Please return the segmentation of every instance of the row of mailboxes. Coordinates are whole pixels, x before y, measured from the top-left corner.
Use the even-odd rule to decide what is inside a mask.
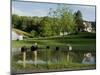
[[[27,47],[26,46],[22,46],[24,47],[21,47],[21,52],[26,52],[27,51]],[[36,51],[38,48],[38,46],[31,46],[30,50],[31,48],[31,51]],[[50,49],[50,46],[46,46],[46,49]],[[56,47],[56,50],[59,50],[59,47]]]
[[[21,47],[21,52],[27,52],[27,48],[28,47],[25,46]],[[31,51],[35,51],[39,48],[37,46],[31,46]]]
[[[31,51],[33,51],[34,57],[35,55],[34,59],[35,63],[33,64],[37,65],[36,60],[37,62],[37,50],[39,49],[37,45],[38,44],[35,44],[30,47]],[[26,53],[28,49],[26,46],[22,46],[24,47],[21,47],[21,51],[23,55],[23,60],[22,58],[23,62],[23,66],[25,69],[26,65]],[[56,46],[55,49],[57,51],[61,50],[60,49],[60,47]],[[51,47],[50,46],[46,46],[46,49],[50,49]],[[69,57],[68,60],[69,62]]]
[[[37,45],[35,46],[36,45],[31,46],[31,49],[30,47],[31,51],[35,51],[38,50],[38,46]],[[26,52],[27,51],[27,47],[26,46],[22,46],[24,47],[21,47],[21,52]],[[57,51],[61,48],[57,46],[55,49]],[[46,49],[50,49],[50,46],[46,46]]]
[[[47,49],[50,49],[50,46],[46,46]],[[57,46],[55,50],[59,50],[59,46],[58,48]]]

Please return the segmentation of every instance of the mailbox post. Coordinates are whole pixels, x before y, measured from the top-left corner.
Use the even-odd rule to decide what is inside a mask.
[[[59,47],[57,45],[56,50],[56,58],[58,64],[59,62],[60,56],[59,51]]]
[[[32,60],[34,60],[34,64],[37,65],[37,51],[38,47],[36,42],[35,44],[31,46],[31,50],[33,54],[34,59]]]
[[[46,49],[50,49],[50,46],[46,46]]]
[[[22,46],[24,47],[21,47],[22,56],[23,64],[24,69],[26,66],[26,53],[27,49],[26,46]]]
[[[45,59],[46,57],[46,63],[48,64],[49,63],[51,59],[50,58],[50,46],[47,45],[46,48],[46,53],[45,51],[46,55]],[[47,66],[48,68],[48,65]]]
[[[56,47],[56,51],[60,50],[59,49],[59,47]]]
[[[67,44],[68,53],[67,56],[67,60],[68,64],[70,60],[70,51],[72,51],[72,46],[69,44]]]

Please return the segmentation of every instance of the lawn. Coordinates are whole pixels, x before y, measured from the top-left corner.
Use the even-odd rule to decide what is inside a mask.
[[[96,46],[96,37],[95,33],[80,33],[77,35],[69,35],[64,37],[64,38],[60,36],[52,37],[47,37],[33,38],[27,38],[21,41],[12,41],[12,46],[13,48],[25,46],[29,47],[36,42],[37,42],[39,47],[41,48],[45,48],[47,45],[51,47],[57,47],[55,46],[63,47],[67,45],[65,44],[71,44],[74,50],[75,49],[79,49],[80,51],[81,47],[83,49],[93,49],[94,50]]]
[[[41,59],[45,61],[48,59],[52,60],[50,61],[55,61],[52,59],[58,56],[60,56],[59,59],[59,63],[55,63],[55,64],[51,62],[50,62],[46,64],[37,64],[37,66],[36,66],[33,64],[27,64],[25,68],[23,68],[22,64],[18,64],[16,63],[17,61],[22,59],[21,54],[16,55],[13,57],[12,58],[12,72],[17,73],[22,73],[35,72],[39,72],[54,71],[75,70],[80,70],[91,69],[95,69],[96,67],[96,65],[94,64],[81,64],[83,58],[83,54],[87,52],[92,52],[95,57],[96,53],[96,34],[94,33],[86,33],[82,32],[84,33],[80,33],[76,35],[74,34],[69,35],[64,37],[64,38],[60,36],[47,37],[31,38],[25,38],[24,40],[20,41],[21,40],[17,41],[12,41],[12,48],[18,48],[23,46],[27,46],[27,48],[31,48],[29,47],[32,46],[36,41],[38,44],[39,49],[44,50],[44,52],[42,51],[38,51],[38,59]],[[62,50],[66,49],[66,45],[69,44],[71,44],[73,48],[72,52],[73,51],[75,51],[69,54],[71,54],[70,56],[73,61],[74,62],[67,63],[66,57],[66,53]],[[29,53],[27,53],[27,60],[29,60],[30,59],[32,54],[31,53],[32,52],[28,51]],[[58,47],[56,46],[60,47],[60,50],[61,52],[58,51],[58,53],[55,52],[55,47]],[[46,49],[45,51],[47,45],[51,47],[49,48],[52,50],[48,50],[46,53]],[[61,57],[63,58],[60,58]]]

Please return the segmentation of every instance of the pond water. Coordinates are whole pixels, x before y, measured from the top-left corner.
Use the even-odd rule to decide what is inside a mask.
[[[34,52],[32,52],[29,48],[26,53],[26,57],[25,62],[27,64],[36,64],[34,63],[39,64],[45,64],[49,63],[56,64],[62,63],[67,64],[68,62],[73,63],[89,64],[95,64],[95,52],[91,52],[91,57],[89,58],[84,57],[84,54],[88,53],[88,51],[83,52],[81,51],[69,51],[69,52],[65,50],[58,50],[44,49],[39,49],[35,52],[37,52],[35,56]],[[12,48],[12,61],[14,61],[18,64],[23,63],[23,54],[21,52],[21,48]]]
[[[28,64],[35,64],[35,61],[31,60],[26,60],[25,63]],[[39,64],[46,64],[46,62],[41,60],[37,60],[36,63]],[[17,63],[18,64],[20,64],[24,62],[22,60],[18,60]]]
[[[85,50],[81,51],[80,50],[74,51],[75,50],[68,51],[64,48],[60,48],[59,50],[56,50],[52,48],[52,49],[39,49],[36,51],[34,51],[32,52],[29,47],[26,53],[21,52],[21,48],[12,48],[12,52],[11,55],[12,53],[11,59],[12,57],[11,61],[12,65],[11,63],[12,67],[12,73],[16,74],[17,73],[27,73],[34,72],[32,73],[37,72],[55,71],[68,70],[78,70],[82,69],[80,70],[84,69],[82,70],[91,69],[95,69],[96,67],[96,62],[95,58],[96,54],[95,53],[97,52],[91,51],[86,51],[88,50],[83,51]]]

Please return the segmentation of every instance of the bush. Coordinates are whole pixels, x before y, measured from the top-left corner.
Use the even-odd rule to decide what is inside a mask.
[[[38,33],[36,31],[32,30],[31,33],[32,36],[34,37],[38,36]]]

